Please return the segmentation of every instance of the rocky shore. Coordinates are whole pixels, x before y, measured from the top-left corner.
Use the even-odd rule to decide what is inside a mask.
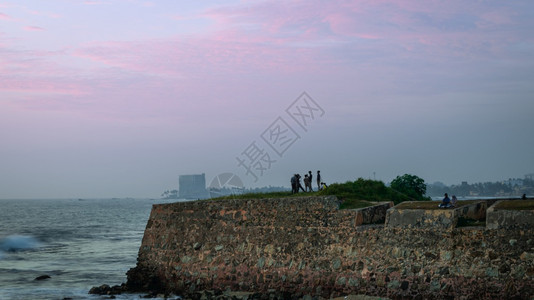
[[[318,297],[313,297],[309,295],[297,294],[292,294],[288,292],[281,292],[273,290],[266,293],[247,292],[214,290],[206,290],[189,293],[186,293],[182,295],[177,295],[154,292],[142,295],[141,298],[156,298],[188,300],[274,300],[278,299],[291,300],[303,299],[304,300],[326,300],[326,298]],[[108,295],[110,299],[116,299],[115,295],[129,294],[126,284],[111,286],[105,284],[98,287],[93,287],[89,292],[89,294],[103,295]],[[334,300],[385,300],[390,298],[386,298],[364,295],[348,295],[342,297],[334,298]]]

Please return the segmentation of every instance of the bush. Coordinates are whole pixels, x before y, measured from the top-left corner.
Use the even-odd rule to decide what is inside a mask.
[[[376,202],[381,201],[392,201],[396,204],[400,203],[404,201],[409,201],[413,199],[386,186],[382,181],[368,180],[359,177],[355,182],[348,181],[344,183],[334,183],[330,185],[318,194],[325,195],[334,195],[345,202],[343,206],[351,205],[351,202],[355,202],[360,200],[364,200]]]
[[[426,189],[426,185],[424,182],[424,180],[415,175],[405,174],[402,176],[397,176],[391,183],[391,188],[395,191],[408,197],[415,201],[430,200],[430,197],[425,197]]]

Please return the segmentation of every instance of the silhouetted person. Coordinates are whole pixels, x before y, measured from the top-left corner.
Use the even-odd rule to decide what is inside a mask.
[[[303,179],[304,183],[305,191],[308,192],[308,189],[310,184],[310,180],[308,174],[305,174],[304,179],[304,181]]]
[[[318,190],[321,190],[322,188],[321,177],[319,169],[317,172],[316,182],[317,181]]]
[[[526,200],[527,199],[526,194],[523,194],[521,198],[522,200]]]
[[[292,193],[296,193],[298,192],[297,181],[297,174],[295,174],[292,176],[290,182],[291,180]]]

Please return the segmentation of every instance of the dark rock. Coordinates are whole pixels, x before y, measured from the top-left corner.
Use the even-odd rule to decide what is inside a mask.
[[[48,275],[42,275],[37,277],[33,280],[42,280],[48,279],[52,278]]]
[[[484,256],[484,253],[481,251],[473,251],[469,254],[473,257],[480,257]]]
[[[103,295],[117,295],[121,294],[126,291],[126,285],[124,284],[120,285],[116,285],[112,287],[106,284],[103,284],[103,285],[96,287],[91,288],[89,292],[89,294]]]
[[[510,272],[511,269],[509,265],[505,263],[503,263],[499,268],[499,272],[502,273],[506,273]]]
[[[448,275],[449,273],[449,268],[447,267],[440,267],[438,271],[439,274],[442,275]]]
[[[110,286],[105,284],[102,285],[97,287],[93,287],[89,290],[89,294],[92,294],[103,295],[107,294],[107,291],[110,290]]]

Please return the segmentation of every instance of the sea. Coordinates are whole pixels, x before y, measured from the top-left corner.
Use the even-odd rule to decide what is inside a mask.
[[[89,295],[89,291],[92,287],[107,284],[111,286],[127,282],[126,272],[136,265],[137,256],[149,215],[153,204],[174,202],[177,200],[145,199],[36,199],[32,200],[0,200],[0,300],[17,299],[109,299],[109,296]],[[116,299],[140,299],[141,294],[116,295]],[[41,276],[50,276],[46,279],[35,280]]]

